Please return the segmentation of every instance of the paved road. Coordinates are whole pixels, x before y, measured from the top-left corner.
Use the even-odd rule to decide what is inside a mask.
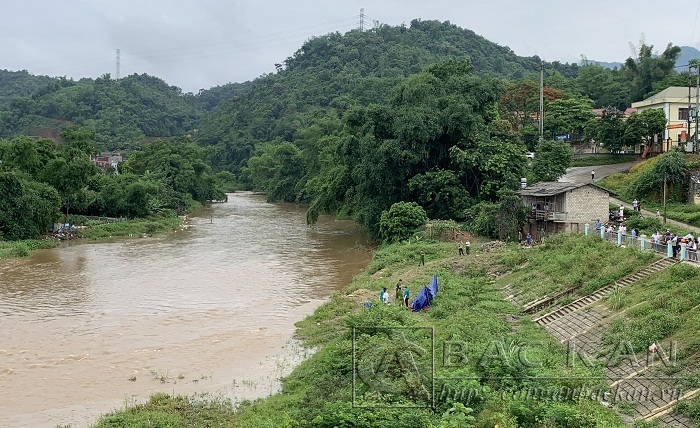
[[[570,182],[589,183],[591,180],[591,171],[595,169],[595,179],[596,181],[602,178],[615,173],[627,171],[633,166],[640,162],[642,160],[638,161],[607,165],[601,165],[590,167],[576,167],[568,168],[565,175],[558,181]]]
[[[595,169],[595,181],[612,174],[629,170],[629,169],[640,161],[607,165],[600,165],[593,167],[574,167],[567,169],[566,173],[559,181],[567,182],[588,183],[591,181],[591,171]],[[700,234],[700,228],[667,218],[667,223],[679,227],[683,229],[692,231],[694,235]],[[623,205],[630,210],[632,209],[631,204],[610,196],[610,203],[616,205]],[[645,217],[655,217],[656,213],[643,209],[641,214]]]

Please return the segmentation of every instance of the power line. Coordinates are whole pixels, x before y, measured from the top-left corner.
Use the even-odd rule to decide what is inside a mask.
[[[223,55],[254,51],[260,49],[290,45],[299,46],[301,37],[307,39],[313,36],[308,32],[320,32],[325,33],[337,31],[340,24],[351,26],[357,23],[358,14],[355,16],[306,26],[293,28],[281,31],[242,38],[216,43],[209,43],[185,46],[175,46],[166,48],[137,51],[126,51],[121,53],[124,58],[134,61],[164,62],[170,59],[178,59],[187,58],[192,59],[214,57]],[[98,71],[106,69],[106,57],[93,57],[82,62],[72,63],[70,69],[64,69],[62,74],[73,74],[69,71],[83,72],[87,68]]]

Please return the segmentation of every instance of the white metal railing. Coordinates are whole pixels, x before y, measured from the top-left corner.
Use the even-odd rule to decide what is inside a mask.
[[[644,238],[623,234],[619,237],[617,232],[610,232],[604,231],[602,235],[603,239],[610,242],[628,247],[641,248],[642,241],[644,241],[644,250],[651,251],[667,256],[669,254],[668,249],[668,244],[665,242],[654,242],[648,237]],[[686,261],[700,264],[700,255],[697,250],[686,249],[684,259]],[[681,245],[674,250],[670,253],[679,259],[682,257]],[[601,231],[590,227],[587,232],[596,236],[601,237]]]

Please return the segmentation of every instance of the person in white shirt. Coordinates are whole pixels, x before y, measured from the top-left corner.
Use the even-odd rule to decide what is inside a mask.
[[[621,224],[618,230],[618,232],[624,235],[625,233],[626,235],[626,227],[623,223],[622,226]]]

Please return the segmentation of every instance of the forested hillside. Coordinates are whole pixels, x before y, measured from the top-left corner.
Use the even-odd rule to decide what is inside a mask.
[[[77,124],[94,130],[96,135],[95,146],[101,150],[114,150],[129,151],[143,147],[144,142],[150,139],[183,136],[196,128],[200,118],[219,103],[222,98],[228,99],[244,88],[246,84],[230,84],[213,88],[195,95],[190,93],[183,94],[180,88],[169,85],[159,78],[144,74],[127,76],[117,81],[108,74],[96,79],[82,79],[78,81],[62,78],[51,78],[43,76],[32,76],[25,72],[2,72],[0,76],[0,137],[9,138],[21,135],[56,136],[69,124]]]
[[[25,97],[30,95],[44,86],[52,82],[54,79],[47,76],[37,76],[30,74],[27,70],[17,71],[12,71],[0,69],[0,108],[7,105],[12,98],[19,97]]]

